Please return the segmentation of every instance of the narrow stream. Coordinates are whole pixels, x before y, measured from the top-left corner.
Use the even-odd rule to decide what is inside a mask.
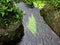
[[[24,11],[23,24],[24,25],[24,35],[21,42],[16,45],[60,45],[60,38],[51,29],[45,22],[42,17],[40,16],[40,14],[39,14],[39,9],[36,8],[33,8],[31,9],[31,8],[26,7],[26,5],[24,3],[20,3],[18,5],[20,7],[20,9],[22,9]],[[32,20],[32,24],[29,23],[29,20]],[[29,24],[31,25],[29,26]],[[33,29],[35,27],[35,29]],[[31,32],[34,31],[34,32]],[[33,26],[33,25],[35,25]],[[35,22],[35,23],[34,22]],[[29,27],[28,27],[29,26]]]

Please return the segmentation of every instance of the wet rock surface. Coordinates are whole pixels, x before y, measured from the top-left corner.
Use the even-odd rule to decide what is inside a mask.
[[[24,35],[21,42],[16,45],[60,45],[60,39],[52,30],[45,22],[43,18],[40,14],[40,10],[36,8],[31,8],[25,7],[27,6],[23,3],[20,3],[18,4],[20,8],[24,11],[23,23],[24,27]],[[36,28],[37,33],[35,35],[31,33],[28,27],[27,28],[28,23],[27,22],[29,21],[29,17],[33,16],[32,15],[35,17],[36,21],[36,26],[37,30]]]

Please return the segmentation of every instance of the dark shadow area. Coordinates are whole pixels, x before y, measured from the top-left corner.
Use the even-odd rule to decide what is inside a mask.
[[[30,8],[34,8],[34,7],[33,3],[29,4],[26,4],[26,7]]]
[[[16,31],[18,34],[18,31],[23,32],[20,34],[20,37],[15,36],[13,40],[6,42],[5,41],[3,45],[15,45],[20,42],[21,42],[22,38],[24,35],[24,29],[23,25],[21,25],[16,29],[17,31]],[[20,31],[20,30],[21,30],[22,31]]]

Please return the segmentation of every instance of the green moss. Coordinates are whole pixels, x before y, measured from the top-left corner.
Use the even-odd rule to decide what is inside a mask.
[[[35,35],[37,33],[36,28],[36,21],[34,16],[33,15],[30,17],[29,18],[27,26],[29,30],[30,32],[31,30],[31,33]]]
[[[54,7],[52,7],[52,5],[50,3],[49,6],[47,5],[47,6],[45,6],[42,10],[40,10],[40,13],[43,17],[47,24],[53,29],[54,32],[56,32],[58,36],[60,37],[60,11],[54,9]],[[52,8],[51,7],[52,7]],[[50,8],[51,8],[51,9]]]
[[[45,5],[45,3],[41,1],[34,1],[33,3],[35,7],[40,8],[38,9],[42,9]]]

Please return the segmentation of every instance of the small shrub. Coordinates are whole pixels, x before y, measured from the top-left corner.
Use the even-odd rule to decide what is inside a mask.
[[[22,11],[18,8],[17,4],[12,0],[0,0],[0,27],[6,28],[7,27],[12,24],[16,23],[17,21],[22,20],[23,15]]]

